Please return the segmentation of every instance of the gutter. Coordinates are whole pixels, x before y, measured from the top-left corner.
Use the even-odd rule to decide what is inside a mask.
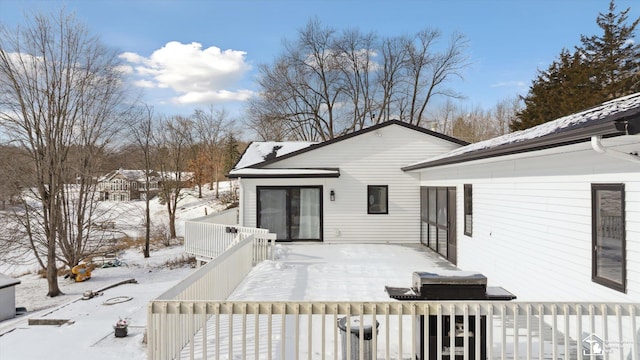
[[[640,164],[640,158],[637,153],[627,153],[616,150],[611,149],[604,146],[601,141],[603,136],[591,136],[591,145],[594,151],[598,153],[606,155],[612,157]]]

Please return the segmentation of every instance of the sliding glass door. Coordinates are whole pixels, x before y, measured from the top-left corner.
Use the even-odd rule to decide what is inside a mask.
[[[281,241],[304,240],[322,240],[322,187],[315,186],[313,187],[258,187],[257,211],[258,227],[265,228],[277,234],[277,238]]]
[[[440,254],[453,264],[457,264],[456,227],[456,191],[455,187],[421,187],[421,242]]]

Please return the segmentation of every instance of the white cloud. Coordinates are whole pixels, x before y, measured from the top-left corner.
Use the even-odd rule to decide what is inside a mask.
[[[194,104],[213,103],[229,101],[241,101],[246,100],[253,95],[253,92],[246,90],[231,91],[223,90],[218,91],[194,92],[189,92],[173,99],[176,102],[182,104]]]
[[[141,79],[143,80],[137,80],[133,82],[134,85],[138,87],[149,88],[153,88],[157,85],[152,81],[147,80]]]
[[[491,85],[492,88],[505,87],[507,87],[526,88],[526,82],[522,81],[503,81],[505,82],[500,82],[492,84]]]
[[[124,74],[133,74],[134,70],[133,67],[132,67],[128,65],[121,65],[116,68],[117,71],[119,71]]]
[[[245,61],[246,52],[234,50],[223,50],[214,46],[204,49],[200,43],[193,42],[188,44],[172,41],[155,51],[148,58],[129,52],[121,53],[120,58],[134,65],[136,79],[134,85],[147,88],[164,88],[173,89],[178,95],[171,101],[182,104],[190,104],[242,100],[246,100],[252,93],[248,90],[238,89],[238,83],[251,68]]]

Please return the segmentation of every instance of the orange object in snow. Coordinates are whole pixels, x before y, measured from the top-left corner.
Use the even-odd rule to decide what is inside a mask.
[[[85,281],[91,278],[91,273],[92,267],[88,265],[85,263],[81,263],[71,268],[71,273],[75,275],[75,280],[76,282],[80,282]]]

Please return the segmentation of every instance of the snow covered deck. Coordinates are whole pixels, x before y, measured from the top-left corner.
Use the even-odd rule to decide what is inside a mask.
[[[277,245],[275,259],[258,264],[232,294],[228,300],[257,301],[389,301],[389,296],[385,291],[385,286],[411,286],[413,271],[435,271],[456,269],[450,263],[420,245],[410,245],[404,246],[392,245],[356,244],[315,244],[294,243]]]

